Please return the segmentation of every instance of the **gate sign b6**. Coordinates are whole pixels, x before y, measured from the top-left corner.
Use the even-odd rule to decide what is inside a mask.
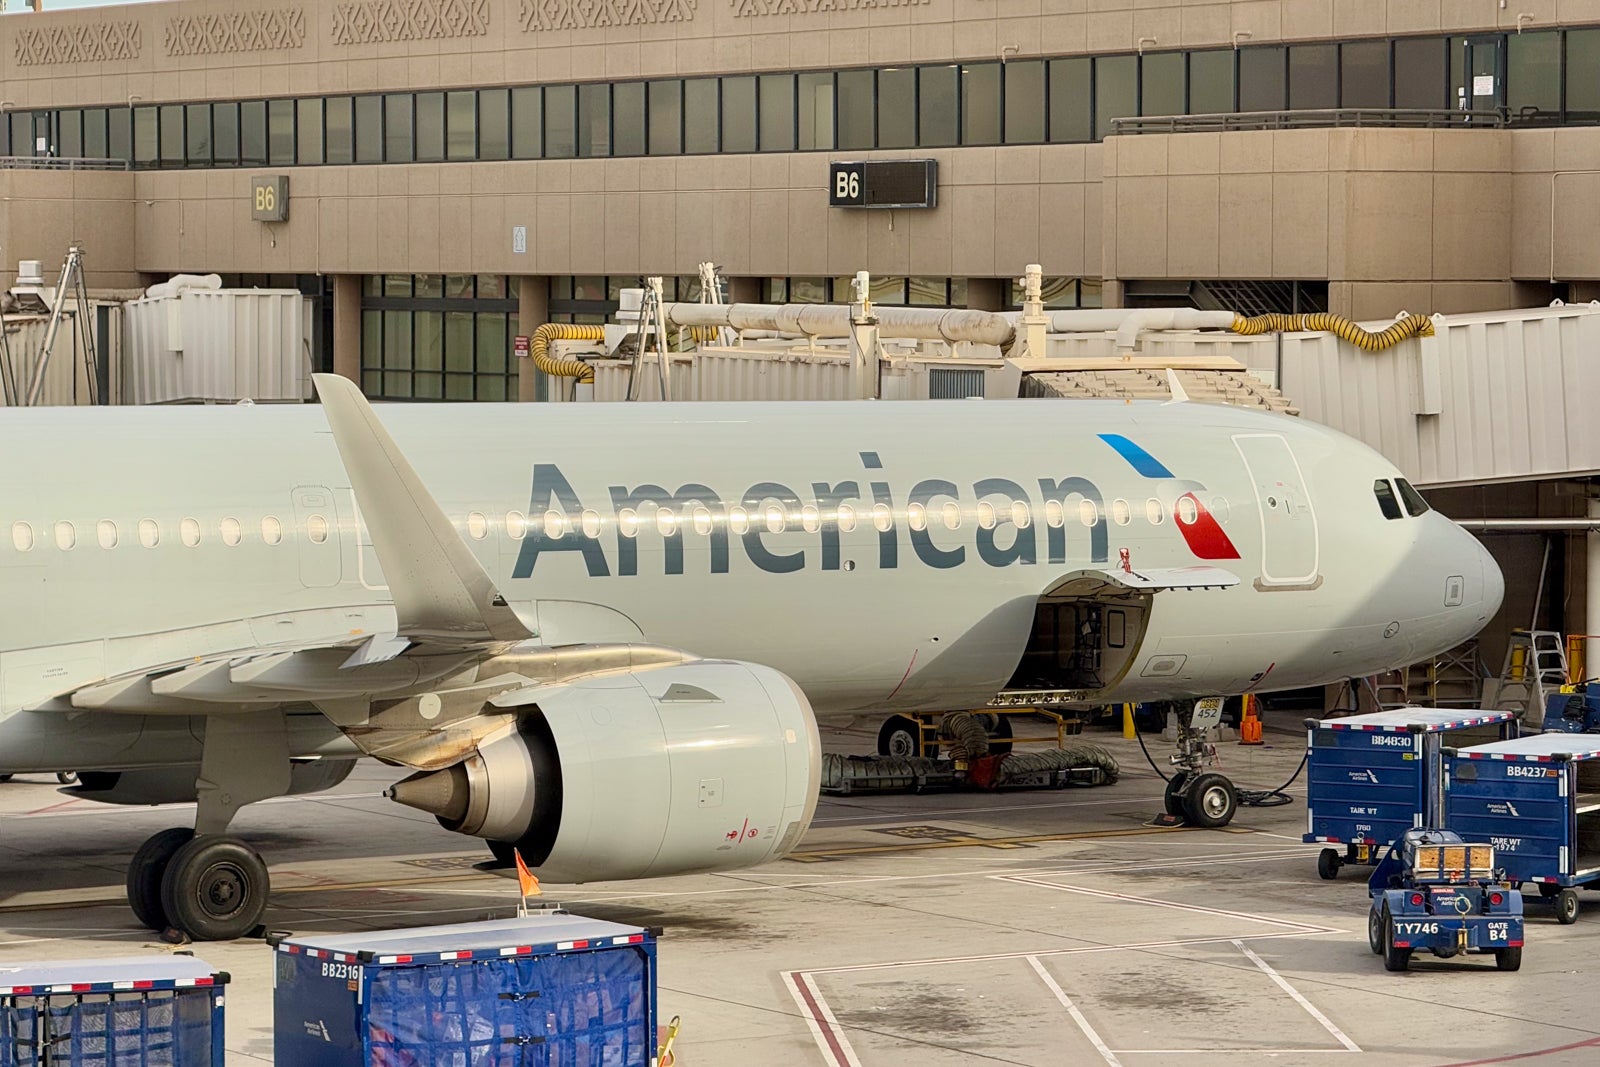
[[[830,162],[829,205],[836,207],[879,208],[931,208],[936,206],[937,180],[937,161],[931,160],[891,160]]]
[[[251,181],[251,218],[256,221],[271,222],[285,222],[288,218],[288,177],[284,175],[253,175]]]

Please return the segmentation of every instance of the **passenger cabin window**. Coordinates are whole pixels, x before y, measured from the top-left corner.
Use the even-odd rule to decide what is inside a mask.
[[[58,548],[64,551],[74,549],[76,542],[76,535],[75,528],[71,522],[62,521],[55,523],[54,532],[55,541]]]
[[[143,547],[151,549],[156,548],[159,544],[159,525],[155,520],[148,518],[140,520],[138,527],[140,543]]]
[[[1148,498],[1146,504],[1146,519],[1152,525],[1161,525],[1164,521],[1165,516],[1163,506],[1157,498]]]
[[[487,537],[489,526],[486,516],[477,512],[470,512],[467,518],[467,526],[469,534],[474,540],[483,540]]]
[[[307,521],[307,532],[311,543],[319,545],[323,544],[328,540],[329,532],[329,523],[325,517],[318,515],[310,515]]]
[[[97,525],[97,534],[100,547],[108,550],[116,548],[119,540],[117,525],[112,520],[101,520]]]
[[[1397,520],[1403,518],[1400,505],[1389,482],[1383,479],[1379,479],[1374,482],[1373,490],[1383,515],[1388,520]]]
[[[199,521],[193,518],[183,518],[180,523],[180,538],[185,547],[193,548],[199,546],[201,539],[201,527]]]
[[[1129,504],[1125,499],[1117,498],[1112,501],[1111,509],[1113,520],[1118,526],[1127,526],[1131,520],[1131,509]]]
[[[598,538],[601,532],[602,520],[598,512],[591,510],[586,510],[581,513],[580,520],[582,529],[585,536],[591,539]]]
[[[522,513],[515,511],[507,512],[505,523],[508,538],[519,541],[525,539],[528,523],[526,518]]]
[[[230,547],[237,547],[242,541],[242,525],[238,519],[229,517],[221,520],[220,527],[220,533],[224,544]]]
[[[263,540],[266,544],[274,546],[281,543],[283,531],[281,521],[275,517],[268,516],[262,519],[262,534]]]
[[[12,537],[14,548],[20,552],[32,551],[35,542],[33,530],[29,523],[22,521],[13,522],[12,531]]]
[[[1414,517],[1419,516],[1430,510],[1428,503],[1412,485],[1405,479],[1397,479],[1396,483],[1407,512]]]

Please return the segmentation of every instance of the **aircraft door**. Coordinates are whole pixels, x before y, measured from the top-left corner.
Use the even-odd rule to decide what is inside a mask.
[[[323,486],[301,486],[295,488],[292,495],[295,524],[293,538],[297,547],[300,581],[308,588],[323,588],[337,585],[342,579],[342,553],[340,529],[335,499],[331,491]]]
[[[1298,463],[1287,440],[1279,434],[1239,434],[1232,438],[1251,478],[1258,507],[1262,536],[1261,576],[1257,583],[1260,588],[1305,588],[1318,582],[1320,543],[1313,505]]]

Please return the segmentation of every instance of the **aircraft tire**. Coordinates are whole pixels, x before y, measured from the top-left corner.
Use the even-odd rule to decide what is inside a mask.
[[[1003,755],[1011,753],[1013,749],[1010,739],[1014,736],[1012,725],[1008,717],[1004,715],[993,715],[994,723],[992,728],[986,723],[986,731],[990,739],[989,748],[989,755]]]
[[[1228,825],[1236,814],[1238,805],[1237,793],[1231,781],[1221,774],[1206,773],[1198,776],[1184,794],[1184,817],[1191,826],[1203,828],[1220,828]]]
[[[149,929],[160,932],[170,925],[162,905],[161,888],[164,875],[174,855],[194,837],[194,830],[184,827],[163,830],[147,839],[135,853],[128,867],[126,885],[129,904],[137,919]]]
[[[914,758],[921,755],[920,747],[921,731],[920,726],[915,719],[901,714],[889,717],[880,729],[877,745],[879,755],[901,758]]]
[[[197,941],[231,940],[243,936],[258,925],[266,907],[270,882],[265,863],[256,851],[237,838],[220,836],[197,837],[183,846],[173,858],[162,881],[162,905],[170,925]]]
[[[1190,777],[1189,772],[1177,772],[1167,782],[1164,793],[1164,807],[1167,814],[1179,817],[1187,817],[1183,797],[1181,793]]]

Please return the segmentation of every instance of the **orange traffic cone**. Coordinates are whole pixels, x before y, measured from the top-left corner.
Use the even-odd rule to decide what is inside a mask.
[[[1261,745],[1263,741],[1263,729],[1261,721],[1257,715],[1254,695],[1246,694],[1243,698],[1243,709],[1239,728],[1240,736],[1239,745]]]

